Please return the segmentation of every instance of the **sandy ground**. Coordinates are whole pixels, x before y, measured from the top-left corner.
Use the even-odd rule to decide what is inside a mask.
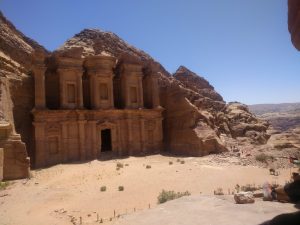
[[[268,169],[249,166],[233,165],[235,159],[215,164],[213,156],[198,158],[180,158],[184,163],[177,162],[178,158],[158,155],[144,157],[132,157],[118,160],[96,161],[78,164],[58,165],[53,167],[32,172],[33,178],[29,180],[23,180],[15,181],[5,190],[0,191],[0,225],[37,225],[80,224],[80,217],[83,224],[98,224],[97,217],[106,224],[112,224],[116,222],[118,215],[130,214],[155,207],[157,203],[157,197],[161,189],[179,191],[190,191],[192,195],[212,195],[214,190],[218,188],[223,188],[224,192],[233,191],[236,184],[243,185],[250,184],[261,185],[265,182],[283,184],[289,179],[290,169],[281,170],[278,177],[269,175]],[[116,171],[117,162],[123,163],[124,167]],[[107,190],[103,192],[99,191],[101,186],[106,186]],[[119,191],[118,186],[124,186],[124,191]],[[172,166],[168,163],[172,161]],[[147,169],[148,164],[151,168]]]

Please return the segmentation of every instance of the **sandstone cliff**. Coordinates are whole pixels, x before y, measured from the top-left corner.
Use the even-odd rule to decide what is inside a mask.
[[[144,69],[148,69],[156,71],[160,76],[159,84],[160,84],[161,105],[165,108],[164,118],[164,135],[165,149],[171,152],[192,155],[202,155],[224,151],[226,150],[226,143],[220,139],[222,133],[228,138],[245,137],[251,144],[264,144],[268,138],[266,131],[269,125],[261,121],[251,114],[245,106],[240,106],[238,111],[231,109],[238,104],[230,104],[226,105],[221,95],[215,91],[213,87],[208,81],[182,66],[171,76],[162,65],[157,62],[146,53],[128,44],[116,35],[110,32],[106,32],[94,29],[86,29],[65,42],[57,51],[61,54],[67,54],[77,48],[83,58],[88,55],[110,55],[116,57],[134,57],[144,65]]]
[[[159,75],[160,94],[161,104],[164,109],[164,119],[163,124],[165,149],[170,152],[198,156],[225,151],[234,143],[257,145],[258,144],[265,144],[269,137],[266,133],[268,124],[258,119],[250,113],[246,106],[238,103],[225,104],[221,95],[217,93],[208,81],[182,66],[172,75],[166,70],[148,54],[128,44],[115,34],[94,29],[85,29],[66,42],[52,54],[72,55],[72,57],[85,57],[91,55],[110,55],[119,59],[136,60],[142,64],[144,69],[153,71]],[[0,114],[2,119],[11,122],[13,131],[21,134],[22,139],[26,144],[29,155],[33,156],[34,151],[32,133],[32,120],[30,112],[34,106],[34,84],[30,69],[32,65],[32,55],[36,52],[48,53],[44,48],[21,33],[8,21],[1,15],[0,37],[1,43],[0,47],[1,67],[1,103]]]
[[[19,178],[28,176],[29,162],[27,158],[27,150],[30,154],[33,149],[32,140],[32,132],[31,111],[34,105],[34,90],[33,79],[30,74],[31,60],[31,56],[35,50],[46,51],[43,47],[21,33],[5,18],[0,11],[0,124],[0,130],[1,134],[0,147],[4,147],[4,178],[7,179]],[[20,140],[20,136],[17,134],[21,134],[22,141]],[[27,146],[25,147],[24,141]]]
[[[263,120],[267,121],[271,124],[272,128],[272,137],[269,139],[268,144],[279,150],[283,150],[286,152],[290,150],[294,150],[293,154],[299,154],[300,144],[300,103],[285,103],[283,104],[265,104],[253,105],[249,106],[252,112],[258,115],[257,116]]]

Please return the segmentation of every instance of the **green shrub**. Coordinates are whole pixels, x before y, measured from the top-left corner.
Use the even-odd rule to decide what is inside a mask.
[[[150,169],[151,167],[151,165],[147,165],[146,168],[146,169]]]
[[[124,167],[123,163],[118,162],[116,165],[117,169],[118,167],[119,169]]]
[[[173,165],[173,162],[171,161],[169,161],[169,165]]]
[[[120,191],[124,191],[124,186],[119,186],[118,189]]]
[[[249,184],[245,184],[247,185],[241,187],[241,190],[244,192],[252,192],[263,189],[261,187]]]
[[[100,189],[101,192],[105,192],[107,188],[105,187],[107,186],[102,186]]]
[[[0,182],[0,190],[3,190],[7,188],[8,187],[10,183],[7,181],[3,182]]]
[[[183,192],[177,192],[177,193],[173,191],[168,191],[162,190],[162,191],[157,198],[158,199],[158,203],[161,204],[166,202],[169,201],[180,198],[184,196],[188,196],[191,195],[189,191]]]
[[[185,164],[185,161],[183,160],[179,163],[184,164]]]
[[[224,195],[223,189],[221,188],[217,188],[217,190],[214,190],[214,195]]]
[[[265,153],[261,153],[261,154],[256,155],[255,159],[260,162],[266,163],[268,159],[269,160],[274,160],[274,157],[266,154]]]

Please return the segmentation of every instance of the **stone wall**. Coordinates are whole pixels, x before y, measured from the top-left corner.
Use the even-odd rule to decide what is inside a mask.
[[[119,110],[114,109],[110,110],[39,110],[34,110],[34,124],[36,132],[36,167],[43,167],[61,163],[84,160],[91,160],[99,158],[105,153],[102,148],[101,131],[108,129],[111,133],[111,147],[110,154],[117,156],[123,156],[155,153],[162,149],[162,126],[161,109],[127,110]]]

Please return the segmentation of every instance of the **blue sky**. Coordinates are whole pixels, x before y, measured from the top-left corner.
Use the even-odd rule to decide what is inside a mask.
[[[54,50],[75,34],[86,28],[98,28],[115,33],[129,43],[145,51],[161,63],[168,71],[173,72],[182,64],[208,80],[223,97],[227,101],[238,101],[249,104],[264,103],[300,102],[300,53],[292,46],[287,28],[287,0],[144,0],[88,0],[84,1],[76,0],[0,0],[0,9],[9,20],[26,35],[37,41],[49,50]]]

